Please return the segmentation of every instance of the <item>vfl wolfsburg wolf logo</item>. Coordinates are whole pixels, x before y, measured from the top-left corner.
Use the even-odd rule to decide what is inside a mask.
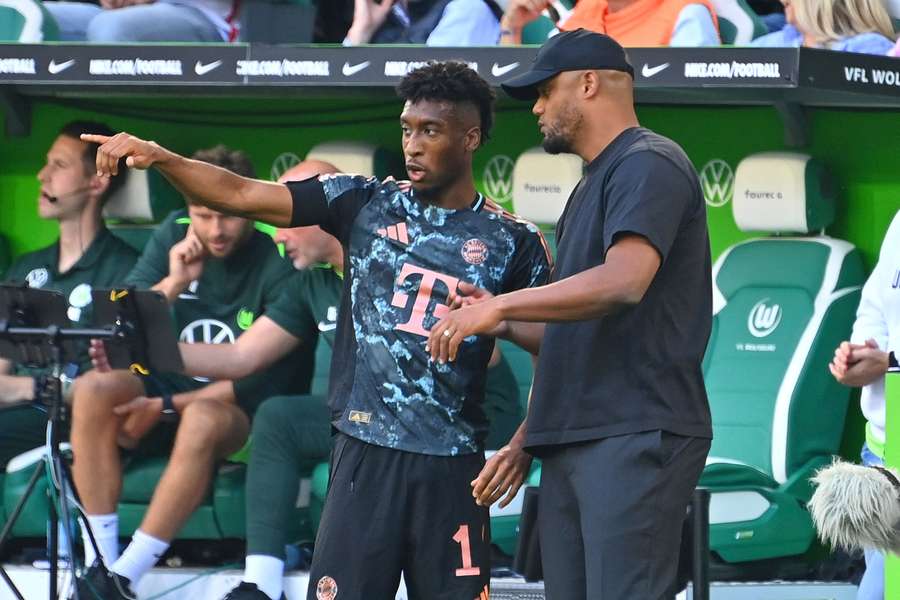
[[[237,324],[240,329],[245,330],[249,329],[254,321],[255,316],[253,311],[242,307],[238,313],[236,319]]]
[[[753,306],[749,314],[747,323],[749,332],[755,337],[760,338],[770,335],[778,326],[782,317],[782,308],[777,304],[767,305],[769,298],[765,298]]]

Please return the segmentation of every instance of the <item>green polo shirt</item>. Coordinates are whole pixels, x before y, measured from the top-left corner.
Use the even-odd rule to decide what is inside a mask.
[[[108,288],[121,285],[137,259],[137,253],[127,244],[109,232],[105,227],[101,227],[93,241],[76,263],[64,273],[58,271],[59,247],[58,242],[39,250],[20,256],[12,265],[3,278],[6,282],[18,283],[27,282],[30,287],[58,291],[64,295],[68,303],[68,316],[74,326],[85,327],[91,325],[91,291],[95,288]],[[90,361],[85,351],[81,363],[82,371],[90,367]],[[78,345],[86,349],[87,341]],[[26,373],[21,368],[17,372]]]
[[[250,327],[255,319],[266,313],[280,295],[294,271],[290,263],[281,257],[270,235],[254,230],[248,240],[230,256],[223,259],[207,258],[200,278],[190,284],[172,305],[173,321],[181,342],[191,343],[230,343]],[[313,352],[303,345],[267,370],[235,382],[235,390],[239,404],[250,415],[264,399],[277,394],[301,394],[309,392],[313,365]],[[140,288],[151,288],[168,274],[169,250],[185,237],[190,221],[185,209],[172,213],[158,226],[134,268],[127,278],[127,282]],[[188,389],[204,384],[207,380],[196,378],[193,386],[176,385],[176,389]],[[167,378],[189,378],[166,373]]]
[[[316,335],[322,335],[330,346],[334,346],[338,312],[344,282],[331,267],[317,267],[303,271],[298,271],[286,284],[283,295],[268,309],[267,316],[282,328],[301,340],[303,346],[315,348]],[[485,389],[484,410],[490,424],[485,448],[496,449],[506,444],[524,418],[524,411],[519,399],[519,387],[507,358],[503,356],[498,364],[488,369]]]

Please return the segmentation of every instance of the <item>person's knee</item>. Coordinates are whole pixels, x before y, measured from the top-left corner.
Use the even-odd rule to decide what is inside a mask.
[[[141,41],[136,34],[138,30],[130,18],[127,10],[119,9],[115,10],[104,10],[91,19],[87,27],[86,34],[87,41],[103,43],[124,42],[136,42]]]
[[[291,418],[291,408],[297,403],[297,396],[278,396],[267,399],[256,410],[253,421],[253,436],[266,434],[284,427],[287,420]]]
[[[126,380],[130,375],[124,375],[120,372],[106,372],[90,371],[76,379],[72,392],[73,412],[73,418],[85,417],[93,419],[113,418],[113,407],[128,399],[135,392]]]
[[[200,455],[214,453],[217,448],[227,441],[237,442],[240,440],[228,440],[238,434],[240,429],[235,423],[236,416],[234,407],[212,400],[197,400],[188,404],[182,412],[181,420],[173,454],[185,452],[194,455]]]

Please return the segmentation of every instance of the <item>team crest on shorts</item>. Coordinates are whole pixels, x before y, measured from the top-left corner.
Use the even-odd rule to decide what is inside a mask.
[[[317,582],[316,594],[317,600],[335,600],[338,594],[338,587],[334,579],[329,576],[324,576]]]
[[[488,254],[488,247],[483,241],[475,238],[473,238],[466,241],[462,246],[461,253],[464,260],[470,264],[479,265],[485,262]]]

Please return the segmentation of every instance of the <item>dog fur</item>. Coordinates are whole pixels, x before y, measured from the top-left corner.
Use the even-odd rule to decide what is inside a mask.
[[[831,546],[848,550],[873,549],[900,554],[900,492],[885,475],[874,468],[836,461],[831,465],[819,470],[812,480],[816,488],[808,505],[820,539]],[[900,479],[895,470],[889,470]]]

